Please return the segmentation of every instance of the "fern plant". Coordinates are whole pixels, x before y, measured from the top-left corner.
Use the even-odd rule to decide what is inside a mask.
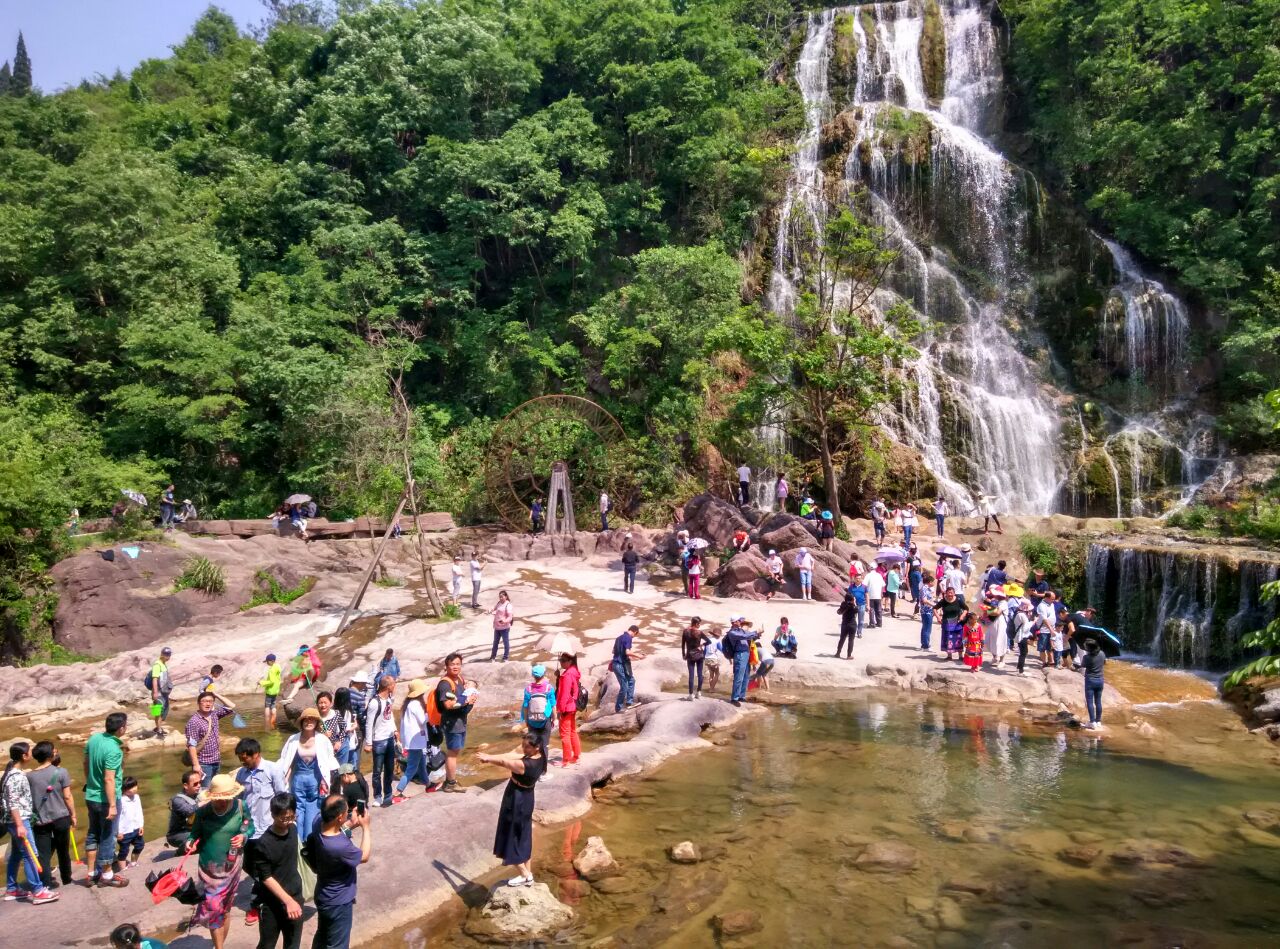
[[[223,568],[204,557],[195,557],[185,561],[183,573],[174,582],[175,591],[186,589],[196,589],[211,595],[220,595],[226,591],[226,583]]]

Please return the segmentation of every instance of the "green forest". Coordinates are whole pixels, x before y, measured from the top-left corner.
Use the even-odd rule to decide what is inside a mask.
[[[7,638],[20,637],[49,607],[39,577],[65,550],[64,524],[72,507],[85,518],[105,516],[127,486],[151,495],[170,480],[209,517],[265,517],[289,491],[308,491],[334,516],[370,510],[399,493],[394,460],[380,459],[386,477],[357,476],[372,432],[397,432],[397,391],[411,411],[411,453],[426,505],[474,523],[490,516],[480,471],[493,422],[536,394],[585,394],[613,412],[629,436],[627,468],[642,499],[673,497],[737,453],[762,402],[747,380],[771,359],[790,360],[762,306],[762,258],[803,114],[785,66],[803,35],[803,8],[778,0],[448,0],[442,3],[347,2],[333,19],[306,3],[269,3],[274,15],[250,36],[212,6],[169,57],[50,95],[39,93],[39,61],[0,72],[0,550],[0,604]],[[1038,174],[1222,317],[1222,421],[1234,443],[1258,451],[1278,444],[1265,395],[1280,385],[1280,229],[1277,221],[1280,0],[1004,0],[1013,127]]]

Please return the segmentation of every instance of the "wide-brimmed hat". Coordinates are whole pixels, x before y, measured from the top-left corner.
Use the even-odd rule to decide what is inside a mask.
[[[339,775],[353,774],[356,773],[356,766],[352,763],[348,762],[340,765],[338,771]]]
[[[349,681],[362,684],[368,684],[370,681],[370,676],[367,670],[360,670],[352,674]]]
[[[1007,598],[1008,594],[1003,586],[998,584],[993,584],[988,589],[987,594],[995,598]]]
[[[409,684],[407,698],[415,698],[425,694],[429,690],[426,681],[422,679],[413,679]]]
[[[960,550],[966,552],[971,551],[971,545],[967,543],[963,543],[960,548]]]
[[[317,708],[313,707],[308,707],[303,710],[299,717],[299,725],[307,719],[310,718],[314,718],[319,724],[322,720],[321,716]]]
[[[202,802],[221,800],[231,800],[239,796],[243,789],[242,785],[237,782],[231,774],[219,774],[214,776],[208,788],[200,793],[198,800]]]

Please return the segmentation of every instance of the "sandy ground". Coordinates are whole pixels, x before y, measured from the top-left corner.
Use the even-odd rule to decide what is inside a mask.
[[[195,630],[174,637],[176,678],[182,683],[216,660],[229,667],[222,684],[228,694],[253,693],[266,650],[287,656],[302,641],[319,642],[326,659],[326,686],[344,685],[353,671],[371,666],[387,647],[396,649],[405,681],[419,675],[435,680],[445,653],[457,649],[465,655],[464,673],[480,688],[480,712],[516,707],[532,660],[549,660],[548,648],[555,635],[568,632],[581,638],[584,675],[594,686],[605,675],[613,638],[631,623],[639,624],[637,675],[641,708],[613,717],[611,691],[603,715],[594,712],[593,727],[624,732],[639,726],[639,734],[584,753],[580,767],[555,771],[553,780],[539,787],[539,821],[566,820],[589,809],[592,783],[648,770],[683,748],[702,746],[701,728],[726,725],[764,709],[752,703],[737,710],[724,701],[729,675],[722,676],[719,694],[696,703],[675,701],[686,670],[679,656],[679,631],[690,616],[700,615],[719,631],[734,612],[746,613],[769,637],[783,614],[789,617],[799,637],[801,660],[779,660],[770,681],[776,696],[802,688],[841,688],[877,684],[944,692],[969,698],[1056,709],[1059,702],[1079,707],[1083,691],[1076,673],[1034,671],[1024,679],[1006,668],[976,673],[918,649],[918,621],[891,619],[858,642],[853,661],[833,658],[839,620],[832,605],[781,599],[763,603],[685,599],[660,568],[653,583],[642,574],[635,595],[623,592],[620,564],[603,556],[586,560],[490,564],[478,611],[465,607],[464,619],[446,624],[407,616],[413,598],[406,589],[374,590],[366,604],[366,618],[337,643],[327,635],[337,624],[337,614],[234,619],[218,629]],[[361,872],[355,937],[366,943],[445,904],[498,864],[488,851],[504,783],[497,769],[476,767],[468,794],[418,796],[390,810],[374,810],[374,858]],[[151,848],[128,889],[104,891],[68,886],[55,910],[10,902],[0,911],[7,931],[37,914],[57,917],[55,930],[62,945],[98,944],[114,924],[132,920],[157,935],[173,931],[188,912],[172,900],[154,908],[142,883],[146,871],[172,863],[168,849]],[[81,723],[120,703],[142,715],[145,699],[140,683],[152,650],[140,650],[97,664],[75,667],[76,708],[66,708],[50,678],[45,705],[17,709]],[[500,588],[509,590],[516,614],[510,662],[490,663],[491,610]],[[233,916],[231,944],[248,944],[241,908]],[[208,945],[203,930],[170,945]],[[1124,702],[1117,693],[1108,698],[1111,709]],[[0,697],[13,684],[0,677]],[[0,726],[12,736],[17,721]]]

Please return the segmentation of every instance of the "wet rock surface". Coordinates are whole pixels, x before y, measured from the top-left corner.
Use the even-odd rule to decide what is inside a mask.
[[[470,915],[464,926],[465,933],[483,941],[499,944],[520,943],[553,935],[568,925],[574,917],[574,910],[557,900],[545,883],[536,882],[532,885],[513,887],[502,885],[495,888],[487,902]]]

